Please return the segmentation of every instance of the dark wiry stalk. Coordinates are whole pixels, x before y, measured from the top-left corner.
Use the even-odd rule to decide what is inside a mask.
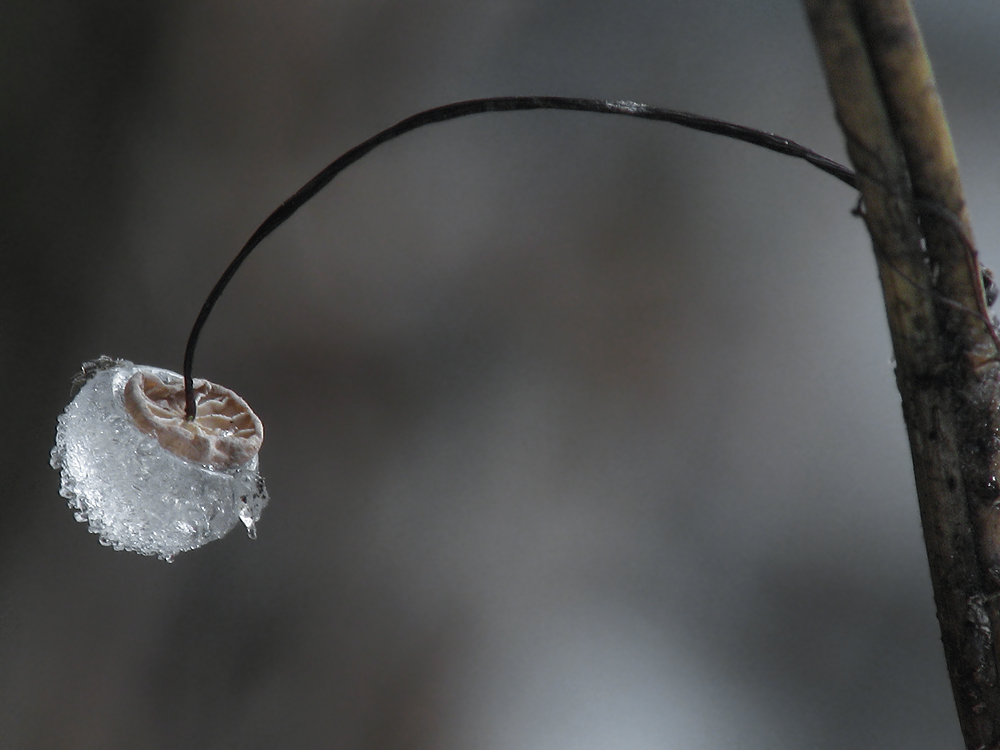
[[[746,142],[779,153],[802,159],[854,188],[858,186],[854,173],[842,165],[786,138],[751,128],[689,113],[658,108],[627,101],[611,101],[558,97],[538,97],[516,96],[469,100],[445,105],[427,110],[404,119],[349,150],[326,167],[277,208],[255,231],[218,280],[203,304],[189,336],[185,351],[183,369],[185,385],[187,419],[194,419],[196,410],[192,374],[194,355],[200,333],[217,301],[242,264],[261,242],[327,185],[342,171],[379,146],[404,134],[425,126],[476,114],[547,109],[617,115],[669,123]]]

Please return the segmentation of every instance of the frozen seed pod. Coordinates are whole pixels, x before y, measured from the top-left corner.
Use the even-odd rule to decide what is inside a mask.
[[[183,379],[176,372],[103,358],[84,366],[81,388],[59,419],[51,465],[61,471],[61,494],[67,498],[79,521],[88,523],[90,531],[98,534],[105,545],[171,560],[180,552],[194,549],[223,536],[242,521],[253,539],[256,535],[256,524],[268,497],[259,473],[257,453],[263,440],[263,425],[246,403],[234,392],[203,380],[194,380],[197,412],[195,420],[185,420]]]

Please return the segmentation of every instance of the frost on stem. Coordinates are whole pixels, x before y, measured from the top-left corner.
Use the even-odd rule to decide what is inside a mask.
[[[195,381],[198,405],[196,420],[185,421],[182,376],[162,369],[104,358],[84,365],[81,388],[59,419],[51,465],[61,471],[61,494],[68,499],[78,521],[89,523],[90,532],[99,534],[102,544],[168,560],[223,536],[242,521],[252,539],[256,537],[256,523],[268,499],[258,468],[257,454],[264,436],[261,422],[240,397],[226,388],[201,380]]]

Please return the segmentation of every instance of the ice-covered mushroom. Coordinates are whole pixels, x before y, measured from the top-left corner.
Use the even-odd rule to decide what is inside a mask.
[[[251,537],[256,537],[256,524],[268,498],[258,467],[257,453],[263,440],[263,425],[242,398],[226,388],[201,380],[195,381],[197,412],[195,420],[185,420],[183,380],[176,372],[106,358],[84,365],[81,388],[59,419],[51,464],[61,471],[61,492],[81,520],[108,546],[167,559],[224,536],[242,521]]]
[[[193,381],[194,392],[185,395],[182,376],[170,371],[102,358],[83,367],[82,388],[61,417],[50,463],[62,472],[61,493],[105,544],[167,559],[221,537],[242,519],[251,537],[268,496],[257,470],[257,455],[263,436],[262,424],[239,395],[206,381]],[[610,101],[544,96],[512,96],[460,101],[426,110],[397,122],[339,156],[276,208],[258,227],[223,272],[203,304],[190,333],[185,350],[184,373],[190,377],[199,335],[213,308],[244,262],[261,242],[314,197],[340,173],[380,145],[421,127],[478,114],[546,109],[607,114],[667,122],[739,140],[803,160],[856,188],[858,179],[851,170],[787,138],[732,123],[628,101]]]

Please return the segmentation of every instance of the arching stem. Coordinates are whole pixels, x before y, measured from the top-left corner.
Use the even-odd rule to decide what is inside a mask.
[[[382,144],[421,127],[477,114],[547,109],[623,116],[669,123],[746,142],[776,152],[804,160],[852,187],[856,187],[856,178],[851,170],[789,139],[752,128],[689,113],[658,108],[626,101],[609,101],[577,98],[516,96],[478,99],[458,102],[426,110],[402,120],[349,150],[326,167],[283,203],[259,226],[220,277],[204,302],[188,338],[183,365],[187,419],[194,419],[196,412],[192,373],[194,356],[200,333],[216,303],[240,267],[259,244],[345,169]]]

